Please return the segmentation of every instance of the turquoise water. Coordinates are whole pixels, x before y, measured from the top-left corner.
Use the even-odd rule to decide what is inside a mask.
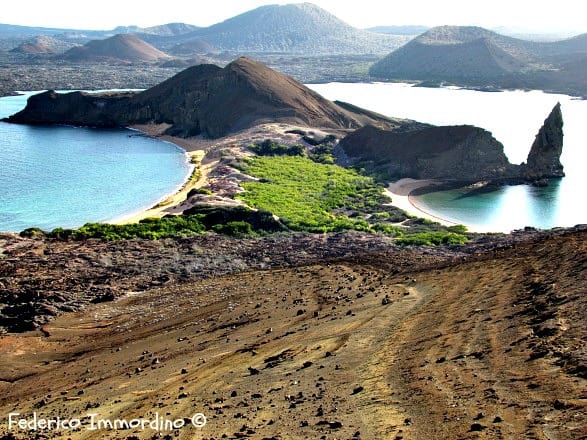
[[[138,132],[124,129],[97,129],[62,126],[31,126],[11,124],[0,122],[0,231],[19,231],[29,227],[38,227],[48,230],[58,227],[78,227],[89,221],[109,221],[148,208],[179,188],[190,173],[190,166],[184,151],[174,145],[140,135]],[[0,117],[8,116],[23,108],[26,103],[26,96],[0,98]]]
[[[521,163],[525,160],[536,135],[544,120],[557,102],[561,102],[564,121],[564,146],[561,161],[565,167],[566,177],[553,181],[547,188],[538,188],[528,185],[508,186],[489,193],[470,195],[461,190],[431,193],[412,198],[416,205],[437,216],[451,221],[464,224],[481,231],[509,231],[527,226],[546,228],[587,223],[587,204],[583,202],[587,188],[587,134],[584,127],[587,120],[587,101],[575,99],[567,95],[548,94],[538,91],[483,92],[453,88],[421,88],[402,83],[365,83],[353,84],[332,83],[309,86],[331,100],[342,100],[390,116],[412,119],[437,125],[472,124],[489,130],[504,146],[504,150],[512,163]]]

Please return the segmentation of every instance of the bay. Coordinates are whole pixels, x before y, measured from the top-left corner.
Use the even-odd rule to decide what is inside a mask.
[[[450,221],[467,225],[475,230],[484,231],[507,232],[527,226],[546,228],[587,223],[587,205],[582,202],[587,184],[587,173],[583,170],[587,163],[587,137],[584,130],[584,123],[587,119],[587,101],[560,94],[549,94],[539,91],[521,91],[483,92],[452,87],[436,88],[423,88],[404,83],[330,83],[309,85],[316,91],[331,100],[342,100],[389,116],[412,119],[437,125],[471,124],[487,129],[504,145],[504,151],[513,164],[525,161],[536,134],[557,101],[561,103],[564,122],[564,145],[561,160],[565,168],[566,178],[552,180],[547,188],[539,188],[528,185],[506,186],[489,193],[472,195],[464,190],[435,192],[412,198],[414,204],[435,215]]]
[[[128,129],[98,129],[63,126],[35,126],[11,124],[0,122],[0,231],[20,231],[29,227],[37,227],[48,230],[58,227],[71,228],[78,227],[87,222],[99,222],[110,221],[148,208],[180,188],[191,172],[191,166],[184,151],[175,145],[157,140]],[[0,117],[5,117],[23,108],[30,93],[19,96],[0,98]]]

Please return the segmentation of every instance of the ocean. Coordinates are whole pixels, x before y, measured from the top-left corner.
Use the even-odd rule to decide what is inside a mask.
[[[98,129],[63,126],[32,126],[11,124],[0,122],[0,231],[17,232],[30,227],[38,227],[47,231],[57,227],[74,228],[89,222],[102,222],[114,220],[148,208],[180,188],[192,171],[186,152],[174,145],[142,135],[138,132],[126,129]],[[25,95],[0,98],[0,118],[13,114],[24,107],[29,94]]]

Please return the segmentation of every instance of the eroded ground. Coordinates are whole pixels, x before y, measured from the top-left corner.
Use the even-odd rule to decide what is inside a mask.
[[[79,438],[339,438],[391,439],[498,438],[578,439],[587,435],[585,276],[587,266],[586,235],[583,231],[486,251],[452,263],[412,264],[413,270],[405,269],[406,260],[389,252],[349,259],[325,260],[290,268],[253,271],[194,281],[169,287],[156,287],[112,302],[93,305],[81,312],[65,314],[44,326],[42,331],[7,335],[0,338],[0,412],[5,432],[8,412],[18,412],[26,416],[83,418],[91,412],[103,419],[161,418],[182,419],[201,411],[207,418],[207,425],[199,430],[189,425],[174,432],[88,430],[43,432],[46,437]],[[404,272],[393,275],[394,257]],[[17,438],[35,435],[13,430]]]

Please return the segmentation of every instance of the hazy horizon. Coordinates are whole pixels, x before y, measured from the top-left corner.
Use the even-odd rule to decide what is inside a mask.
[[[568,35],[587,32],[587,27],[583,19],[581,4],[575,0],[559,0],[555,8],[543,1],[523,1],[495,0],[489,5],[472,7],[470,1],[460,0],[446,0],[442,2],[426,0],[414,0],[408,4],[391,4],[385,1],[367,0],[343,3],[337,0],[316,0],[311,2],[331,13],[356,28],[398,25],[422,25],[427,26],[450,25],[474,25],[489,28],[508,28],[518,32]],[[40,1],[12,3],[3,6],[1,23],[28,26],[93,30],[108,30],[120,26],[133,26],[146,27],[174,22],[180,22],[205,27],[221,22],[232,17],[264,5],[300,3],[295,1],[279,0],[275,1],[255,0],[216,0],[203,7],[195,7],[183,0],[167,0],[165,9],[145,6],[136,0],[122,2],[113,0],[101,0],[99,9],[82,12],[81,7],[69,0],[55,0],[51,2]]]

